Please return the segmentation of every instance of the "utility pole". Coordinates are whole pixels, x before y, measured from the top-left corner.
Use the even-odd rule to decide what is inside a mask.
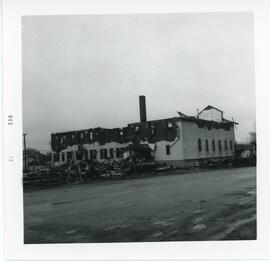
[[[27,167],[27,159],[26,144],[26,137],[27,133],[23,133],[23,142],[24,156],[24,169],[28,168]]]

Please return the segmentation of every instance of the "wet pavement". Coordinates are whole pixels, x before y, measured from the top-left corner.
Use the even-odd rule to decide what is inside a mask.
[[[70,185],[39,190],[25,191],[24,198],[25,243],[69,243],[151,241],[238,240],[256,239],[256,167],[247,167],[204,171],[179,175],[177,169],[174,174],[124,180],[104,181],[99,183]]]

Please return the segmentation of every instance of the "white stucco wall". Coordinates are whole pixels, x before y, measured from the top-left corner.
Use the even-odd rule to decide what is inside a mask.
[[[235,141],[234,130],[233,126],[230,130],[218,129],[213,128],[209,130],[206,128],[199,128],[196,123],[192,122],[187,122],[183,121],[182,126],[183,138],[184,144],[183,142],[184,160],[193,159],[212,158],[216,157],[220,157],[233,156],[234,152],[234,147]],[[202,144],[202,151],[200,152],[198,148],[198,140],[200,137]],[[206,151],[205,141],[207,138],[209,145],[209,152]],[[221,140],[222,150],[219,152],[218,143],[219,138]],[[215,151],[213,151],[212,146],[212,142],[213,138],[215,141]],[[225,146],[224,141],[227,140],[227,150],[225,150]],[[231,151],[230,144],[231,139],[233,147]]]
[[[209,130],[206,128],[199,128],[196,123],[180,120],[176,123],[178,127],[177,136],[174,141],[160,141],[155,143],[154,157],[156,161],[167,161],[171,163],[174,161],[180,161],[201,159],[234,156],[234,148],[235,140],[233,127],[229,130],[221,129],[223,128],[217,129],[213,128]],[[105,145],[100,145],[98,142],[90,144],[84,144],[83,148],[87,150],[88,154],[88,159],[90,159],[90,150],[97,150],[97,161],[103,161],[105,160],[100,158],[100,149],[107,149],[107,156],[110,157],[110,149],[113,149],[114,160],[120,160],[123,158],[116,158],[116,148],[124,148],[132,142],[122,144],[115,142],[106,143]],[[55,165],[62,164],[67,161],[67,152],[73,151],[73,158],[76,162],[76,153],[78,150],[78,145],[74,145],[68,147],[60,152],[60,161],[55,163]],[[200,137],[202,144],[202,151],[200,152],[198,148],[198,140]],[[221,140],[222,150],[219,152],[218,143],[219,138]],[[205,140],[208,139],[209,149],[208,153],[206,150]],[[212,148],[212,140],[215,139],[215,152]],[[167,154],[166,149],[166,145],[170,146],[170,154]],[[61,153],[65,153],[65,161],[62,161]],[[225,150],[225,140],[227,140],[227,150]],[[230,141],[232,141],[233,149],[230,148]]]
[[[221,122],[222,120],[222,112],[219,111],[215,109],[208,109],[210,110],[205,110],[203,111],[199,114],[199,118],[202,119],[206,120],[213,121]]]
[[[183,160],[184,157],[183,152],[183,141],[182,128],[182,124],[179,120],[179,122],[177,122],[178,129],[177,136],[174,141],[170,142],[171,141],[160,141],[156,143],[156,149],[154,153],[155,160],[158,161],[168,161],[179,160]],[[167,155],[166,152],[166,145],[170,145],[170,155]]]

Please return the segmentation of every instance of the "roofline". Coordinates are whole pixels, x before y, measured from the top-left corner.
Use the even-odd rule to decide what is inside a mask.
[[[147,121],[143,123],[139,122],[135,122],[127,124],[127,127],[132,125],[136,125],[148,123],[160,121],[165,120],[171,120],[178,119],[180,118],[176,116],[176,117],[165,118],[161,119],[151,120],[147,120]]]
[[[228,122],[233,123],[237,125],[239,125],[239,123],[234,121],[229,120],[224,118],[221,119],[224,120]]]
[[[153,120],[149,120],[144,123],[138,122],[136,122],[130,123],[123,127],[113,128],[106,128],[100,127],[84,129],[70,131],[56,132],[51,133],[51,135],[70,134],[80,132],[85,132],[91,130],[95,131],[96,130],[115,130],[120,129],[120,130],[131,126],[134,125],[146,124],[147,123],[156,122],[164,120],[173,120],[192,121],[194,122],[199,121],[212,122],[221,123],[221,122],[210,120],[200,119],[194,116],[188,116],[181,113],[182,115],[182,116],[167,118]],[[225,119],[226,118],[222,118],[222,121],[225,121],[232,124],[239,125],[237,122]]]
[[[193,116],[183,116],[178,118],[180,118],[180,119],[184,121],[188,121],[192,122],[201,121],[215,123],[223,123],[225,122],[237,125],[240,125],[237,122],[228,120],[223,118],[222,117],[222,122],[215,121],[213,120],[209,120],[197,118]]]
[[[50,133],[54,135],[65,134],[70,134],[80,132],[85,132],[91,130],[109,130],[115,130],[120,129],[120,130],[131,126],[134,125],[144,124],[147,123],[156,122],[164,120],[169,120],[180,119],[180,117],[173,117],[169,118],[159,119],[153,120],[149,120],[143,123],[139,122],[128,123],[126,126],[122,127],[110,128],[106,128],[100,127],[84,129],[69,131],[56,132]]]
[[[222,113],[223,113],[223,111],[217,108],[210,105],[207,106],[197,114],[199,115],[205,110],[209,110],[206,108],[211,107],[211,109],[214,109]]]

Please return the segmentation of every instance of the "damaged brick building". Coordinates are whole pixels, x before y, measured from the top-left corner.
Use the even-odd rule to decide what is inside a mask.
[[[148,148],[156,162],[165,162],[170,165],[182,167],[199,165],[210,159],[230,158],[234,156],[234,147],[235,141],[234,126],[238,123],[224,119],[222,111],[209,105],[195,116],[188,116],[178,111],[178,116],[170,118],[151,121],[147,121],[145,97],[140,95],[139,99],[140,111],[140,122],[128,124],[126,127],[109,129],[105,128],[91,128],[83,130],[57,133],[51,134],[51,144],[53,152],[53,164],[60,165],[69,161],[94,160],[100,162],[108,160],[112,160],[119,161],[123,158],[123,154],[130,145],[143,145]]]

